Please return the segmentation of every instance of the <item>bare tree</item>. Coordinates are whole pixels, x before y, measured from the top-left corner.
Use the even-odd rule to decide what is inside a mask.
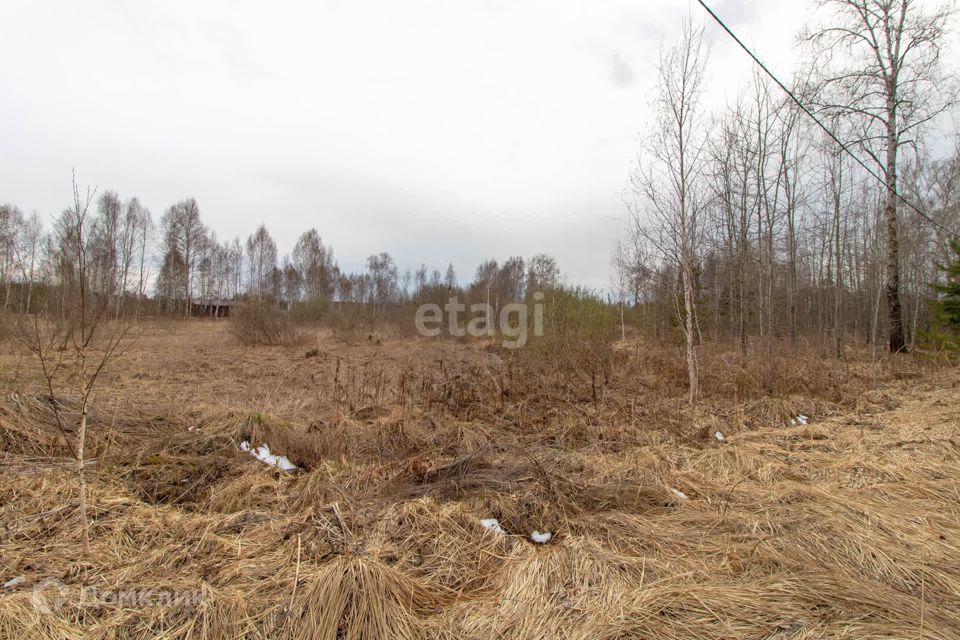
[[[920,129],[956,102],[956,91],[952,82],[946,82],[940,67],[941,45],[946,34],[949,11],[944,6],[926,13],[917,0],[820,0],[820,6],[830,12],[827,24],[810,30],[806,37],[813,47],[822,76],[815,95],[819,107],[831,114],[848,119],[856,129],[856,141],[877,167],[885,183],[884,217],[886,232],[886,293],[889,321],[889,347],[892,353],[906,348],[900,290],[900,259],[897,183],[899,154],[902,146],[913,144]]]
[[[803,204],[803,168],[806,155],[806,138],[801,123],[801,110],[791,101],[781,112],[781,129],[779,139],[780,161],[783,173],[784,217],[786,228],[788,319],[788,325],[790,348],[795,351],[798,345],[798,284],[799,280],[798,263],[799,210]]]
[[[262,223],[255,232],[247,238],[246,246],[249,274],[248,290],[251,295],[261,299],[273,293],[273,273],[277,263],[277,249],[276,244]]]
[[[399,275],[397,266],[389,253],[383,252],[367,257],[367,273],[371,287],[368,292],[375,309],[383,310],[388,302],[394,299],[398,291],[398,283]],[[437,286],[440,280],[438,271]]]
[[[137,221],[136,232],[137,251],[139,267],[138,272],[136,320],[140,320],[147,282],[149,278],[148,265],[148,248],[152,243],[155,230],[151,214],[148,208],[140,207]]]
[[[622,242],[618,242],[615,247],[611,260],[611,289],[614,295],[619,308],[620,321],[621,327],[621,340],[625,340],[625,312],[626,300],[630,290],[629,284],[630,264],[628,253]]]
[[[117,235],[117,246],[116,287],[117,293],[115,309],[115,317],[119,318],[123,305],[123,301],[130,283],[130,277],[134,262],[142,207],[138,199],[134,197],[127,201]]]
[[[30,217],[26,219],[21,227],[16,245],[17,257],[22,277],[22,287],[26,289],[25,300],[22,299],[21,312],[30,313],[35,276],[35,272],[39,256],[38,254],[42,247],[43,222],[35,210]],[[21,299],[24,293],[21,289]]]
[[[499,311],[501,301],[502,303],[523,299],[526,273],[524,259],[518,256],[512,256],[502,263],[495,279],[495,285],[497,301],[494,307]]]
[[[656,129],[647,140],[644,156],[632,180],[636,203],[633,207],[634,226],[650,237],[652,243],[663,251],[665,258],[677,267],[682,285],[682,317],[689,382],[689,398],[691,405],[697,401],[699,380],[696,347],[696,311],[695,286],[698,243],[701,237],[702,217],[707,201],[707,190],[705,186],[706,135],[700,104],[705,72],[705,55],[702,42],[703,30],[688,19],[684,24],[682,37],[678,43],[661,55]]]
[[[528,295],[534,292],[556,288],[559,284],[560,280],[560,273],[556,259],[549,255],[544,253],[540,253],[532,257],[528,262],[527,281],[526,290]]]
[[[829,211],[828,235],[831,240],[832,250],[829,258],[833,283],[833,311],[832,316],[833,354],[837,359],[841,357],[844,331],[843,327],[842,310],[844,295],[844,263],[846,228],[846,198],[848,190],[848,159],[836,143],[829,139],[824,139],[821,145],[822,163],[824,174],[825,211]]]
[[[760,203],[755,182],[758,153],[756,138],[752,130],[750,108],[742,100],[724,117],[719,135],[713,145],[713,192],[718,204],[714,209],[720,217],[719,226],[729,271],[729,312],[733,339],[739,348],[742,364],[746,363],[748,353],[749,279],[754,270],[749,267],[754,251],[750,241],[752,225],[759,217]]]
[[[17,269],[17,242],[23,222],[23,215],[20,209],[12,205],[2,205],[0,209],[0,276],[3,280],[4,294],[3,311],[7,310],[9,306],[13,282]]]
[[[484,301],[488,306],[491,304],[491,291],[496,285],[497,274],[499,270],[499,266],[496,260],[488,260],[481,263],[478,267],[471,286],[483,291]]]
[[[449,263],[444,278],[444,285],[446,288],[449,295],[451,293],[458,288],[457,279],[454,267],[452,263]]]
[[[195,199],[188,198],[172,206],[166,211],[161,220],[163,231],[164,256],[161,275],[176,278],[169,285],[169,289],[176,292],[174,302],[182,301],[184,305],[184,315],[189,316],[191,312],[191,303],[195,270],[201,255],[201,249],[206,239],[207,231],[200,219],[199,207]]]
[[[332,248],[324,245],[319,234],[316,229],[311,229],[301,235],[294,248],[292,258],[293,265],[299,273],[304,287],[304,296],[309,300],[328,300],[332,297],[334,286],[334,265]]]
[[[73,179],[73,205],[63,213],[55,228],[56,241],[62,260],[69,262],[68,277],[60,283],[65,290],[65,323],[51,323],[34,314],[31,323],[20,322],[18,334],[39,360],[57,425],[76,462],[82,549],[85,554],[90,554],[90,532],[85,474],[88,420],[93,398],[93,392],[100,375],[111,361],[119,355],[129,327],[118,324],[106,327],[112,292],[97,290],[93,283],[100,257],[94,251],[97,241],[92,230],[96,223],[88,214],[95,192],[88,188],[83,194]],[[79,402],[79,423],[75,426],[66,424],[56,389],[74,388]],[[67,432],[76,430],[75,440],[72,444]]]

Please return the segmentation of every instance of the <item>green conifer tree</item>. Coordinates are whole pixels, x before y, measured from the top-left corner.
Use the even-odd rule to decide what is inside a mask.
[[[933,343],[940,348],[949,351],[960,351],[960,240],[954,238],[951,242],[951,248],[954,254],[954,259],[950,264],[937,266],[946,274],[945,283],[933,285],[938,298],[933,303],[932,323],[930,335]]]

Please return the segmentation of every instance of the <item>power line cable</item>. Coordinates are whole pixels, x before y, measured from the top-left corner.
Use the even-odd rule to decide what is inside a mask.
[[[711,8],[702,0],[697,1],[709,14],[753,60],[792,100],[805,114],[809,117],[835,142],[866,171],[887,189],[891,190],[884,179],[863,161],[806,106],[799,99],[777,76],[770,71],[767,67],[737,36]],[[896,190],[892,189],[895,196],[924,219],[951,236],[960,237],[960,235],[933,219]]]

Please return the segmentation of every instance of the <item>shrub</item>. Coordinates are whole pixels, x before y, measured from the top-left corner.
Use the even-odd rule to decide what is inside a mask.
[[[294,345],[302,342],[302,336],[286,313],[265,302],[246,302],[236,308],[230,320],[230,329],[234,336],[244,345]]]
[[[586,385],[596,400],[599,386],[606,384],[615,355],[614,344],[619,334],[618,311],[588,291],[577,289],[557,289],[546,293],[544,304],[543,336],[534,336],[532,330],[530,344],[515,351],[515,360],[521,371],[533,381],[557,375],[568,382]]]

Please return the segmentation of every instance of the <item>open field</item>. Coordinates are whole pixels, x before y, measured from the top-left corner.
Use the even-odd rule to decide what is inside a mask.
[[[682,356],[632,339],[618,345],[608,363],[593,370],[545,357],[536,361],[477,342],[367,335],[348,343],[318,331],[297,347],[240,347],[222,322],[197,321],[148,325],[98,384],[88,441],[92,555],[81,555],[74,471],[32,356],[11,342],[2,346],[0,412],[0,582],[1,638],[757,638],[960,638],[960,372],[904,356],[872,366],[854,350],[839,364],[810,355],[779,360],[774,384],[760,360],[745,367],[718,347],[702,348],[702,405],[687,409]],[[289,473],[271,468],[239,448],[245,440],[287,457],[300,468]],[[148,591],[175,597],[117,604],[110,594]],[[67,394],[54,400],[68,419],[76,409]],[[487,531],[479,522],[496,517],[506,533]],[[533,531],[554,533],[547,545],[530,541]],[[811,417],[808,425],[790,424],[800,414]]]

